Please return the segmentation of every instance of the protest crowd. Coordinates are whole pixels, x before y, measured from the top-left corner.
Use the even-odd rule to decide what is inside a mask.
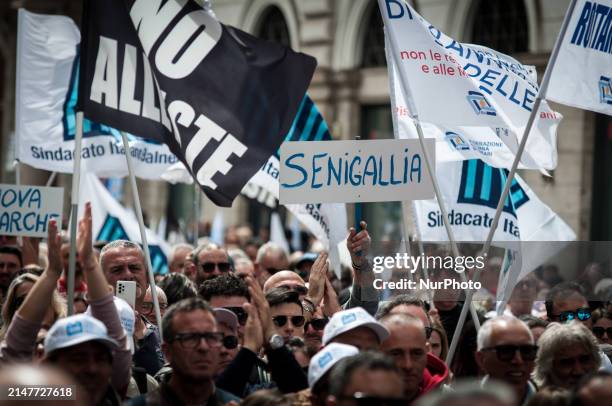
[[[69,242],[63,240],[54,219],[49,223],[47,243],[24,237],[20,247],[14,237],[2,236],[0,248],[0,273],[2,300],[1,376],[3,384],[76,384],[79,405],[224,405],[434,405],[475,403],[481,405],[591,405],[611,395],[612,381],[612,288],[600,266],[591,263],[578,281],[563,281],[553,266],[540,269],[517,283],[504,315],[491,314],[486,282],[474,302],[482,325],[477,333],[471,320],[458,332],[454,332],[463,302],[459,292],[438,291],[429,302],[419,290],[395,293],[382,302],[372,289],[371,238],[365,222],[347,232],[347,245],[353,265],[348,278],[337,279],[324,252],[287,252],[278,245],[253,238],[239,240],[229,229],[221,246],[205,241],[196,247],[181,243],[173,247],[168,272],[152,290],[147,277],[147,266],[141,246],[128,241],[92,241],[91,203],[87,203],[78,227],[74,315],[66,316],[66,279]],[[113,294],[119,280],[136,282],[135,309]],[[450,366],[445,361],[453,334],[461,334],[457,351]],[[161,329],[157,325],[151,293],[156,292],[162,319]]]

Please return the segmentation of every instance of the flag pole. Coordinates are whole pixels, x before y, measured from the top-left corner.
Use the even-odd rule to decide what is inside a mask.
[[[412,102],[412,96],[407,98],[414,123],[416,127],[427,170],[431,177],[435,195],[437,199],[440,209],[453,254],[456,258],[460,256],[457,244],[449,222],[446,208],[444,204],[438,183],[434,173],[430,158],[425,147],[424,136],[416,107]],[[462,309],[466,311],[470,310],[476,329],[479,329],[480,325],[478,317],[475,309],[471,302],[472,292],[466,288],[466,300]],[[400,77],[400,82],[403,89],[406,94],[410,95],[410,89],[408,85],[408,80],[405,73],[402,69],[398,69]],[[398,47],[394,36],[386,34],[390,41],[392,53],[396,55]],[[382,0],[378,0],[381,13],[385,22],[388,22],[384,12],[385,8]],[[468,282],[464,273],[459,273],[463,282]],[[458,335],[456,330],[452,340]],[[391,62],[395,59],[392,55]],[[456,327],[462,327],[459,323]],[[386,29],[387,24],[385,24],[385,33]]]
[[[163,337],[162,332],[162,327],[161,316],[155,282],[153,269],[146,234],[143,217],[136,180],[133,168],[132,158],[130,152],[130,148],[127,136],[125,132],[121,131],[121,134],[125,151],[131,187],[136,214],[138,220],[140,232],[148,273],[149,282],[157,323],[161,337]]]
[[[75,151],[74,158],[72,180],[70,224],[70,240],[69,263],[69,268],[67,278],[67,305],[68,315],[74,315],[74,295],[75,283],[76,261],[76,246],[78,215],[80,178],[81,164],[82,145],[83,127],[83,112],[79,110],[76,115]]]
[[[505,185],[499,201],[496,210],[487,238],[482,249],[483,255],[488,255],[493,238],[498,225],[501,214],[511,186],[528,138],[537,115],[542,100],[546,97],[546,93],[552,72],[552,68],[555,63],[564,37],[576,4],[576,0],[572,0],[564,19],[553,49],[540,86],[533,108],[531,112],[513,163],[510,171],[507,177]],[[479,275],[478,271],[475,275]]]
[[[194,203],[193,208],[194,214],[193,236],[194,246],[196,247],[198,246],[199,232],[200,204],[200,191],[197,182],[194,182]]]

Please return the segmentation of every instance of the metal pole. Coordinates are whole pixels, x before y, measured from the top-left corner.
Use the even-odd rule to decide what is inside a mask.
[[[80,179],[81,159],[83,128],[83,111],[76,112],[76,123],[75,146],[72,180],[71,202],[70,235],[69,269],[67,277],[67,299],[68,315],[74,315],[74,293],[75,283],[76,261],[76,246],[78,215],[79,195]]]
[[[162,330],[161,316],[157,294],[153,270],[146,234],[143,217],[136,180],[133,168],[132,158],[130,153],[130,149],[128,139],[126,133],[122,131],[121,133],[126,156],[130,182],[137,219],[139,224],[140,234],[148,270],[149,282],[157,323],[160,333],[160,337],[163,337]]]

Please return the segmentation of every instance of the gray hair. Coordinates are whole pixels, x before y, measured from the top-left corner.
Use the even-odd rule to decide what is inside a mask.
[[[526,323],[512,315],[500,315],[486,321],[481,327],[478,331],[477,340],[477,350],[479,351],[490,346],[491,338],[492,333],[495,326],[499,325],[506,326],[510,324],[516,324],[520,325],[525,328],[529,335],[531,343],[534,344],[534,338],[532,333],[530,329]]]
[[[143,249],[137,244],[131,241],[125,240],[121,240],[116,240],[109,243],[105,245],[102,249],[100,253],[100,266],[104,271],[104,258],[106,253],[111,250],[117,248],[136,249],[142,257],[145,270],[149,270]]]
[[[176,333],[175,332],[173,324],[173,318],[178,313],[190,313],[194,311],[201,310],[209,313],[214,316],[214,309],[205,301],[198,297],[190,297],[192,298],[187,298],[175,303],[168,308],[162,320],[162,324],[163,340],[166,342],[171,342],[174,338]]]
[[[191,252],[194,248],[191,244],[183,243],[179,243],[172,246],[171,249],[170,255],[168,259],[168,263],[172,262],[175,258],[177,251],[181,249],[187,249]]]
[[[218,245],[210,242],[206,242],[208,243],[201,244],[191,251],[191,257],[192,261],[196,266],[199,265],[199,255],[201,252],[215,250],[220,248]]]
[[[338,397],[343,395],[345,390],[349,385],[355,372],[360,369],[389,371],[401,376],[400,372],[392,359],[382,353],[376,352],[365,351],[352,356],[341,359],[334,365],[330,371],[329,381],[330,385],[329,390],[329,394]]]
[[[257,252],[256,259],[256,263],[260,263],[265,255],[269,253],[275,254],[279,256],[283,256],[288,262],[288,256],[284,249],[277,244],[272,242],[267,242],[260,247]]]
[[[553,376],[553,364],[556,354],[560,351],[569,347],[580,346],[585,347],[592,357],[595,362],[597,369],[601,363],[598,342],[594,335],[580,321],[573,321],[567,324],[551,323],[540,337],[538,342],[539,346],[534,373],[534,378],[539,387],[547,386],[553,383],[550,378]]]
[[[427,395],[419,400],[416,404],[418,406],[446,406],[460,400],[466,404],[471,401],[482,400],[497,401],[504,405],[510,406],[516,404],[514,391],[507,385],[501,382],[489,381],[483,386],[479,380],[465,380],[460,381],[453,385],[453,391],[437,391]]]

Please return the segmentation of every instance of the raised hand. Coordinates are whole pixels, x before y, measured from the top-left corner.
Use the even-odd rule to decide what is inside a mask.
[[[48,266],[47,270],[51,276],[59,279],[63,270],[63,264],[61,254],[61,238],[57,226],[57,219],[51,219],[48,224],[48,240],[47,247]]]
[[[329,279],[326,274],[325,283],[325,289],[323,303],[323,311],[325,316],[331,317],[335,313],[341,310],[338,300],[337,295]]]
[[[264,342],[264,334],[262,326],[256,306],[253,303],[253,299],[251,299],[251,303],[247,303],[243,305],[244,310],[248,313],[248,318],[244,330],[244,338],[243,347],[248,349],[258,354],[262,347]]]
[[[251,299],[251,303],[257,311],[263,333],[264,343],[269,341],[270,337],[275,333],[275,328],[272,319],[268,302],[266,300],[262,290],[258,283],[251,277],[245,278]]]
[[[93,252],[92,239],[92,223],[91,202],[86,202],[85,207],[84,214],[78,225],[77,247],[79,260],[83,269],[87,271],[97,268],[97,260]]]
[[[322,301],[325,291],[325,285],[327,277],[328,265],[328,253],[322,252],[316,259],[311,268],[309,280],[308,296],[307,297],[313,304],[316,308]]]
[[[360,221],[361,231],[357,232],[352,226],[349,230],[349,234],[347,238],[347,247],[351,257],[353,268],[361,266],[365,261],[371,245],[371,238],[367,230],[367,223],[364,221]]]

